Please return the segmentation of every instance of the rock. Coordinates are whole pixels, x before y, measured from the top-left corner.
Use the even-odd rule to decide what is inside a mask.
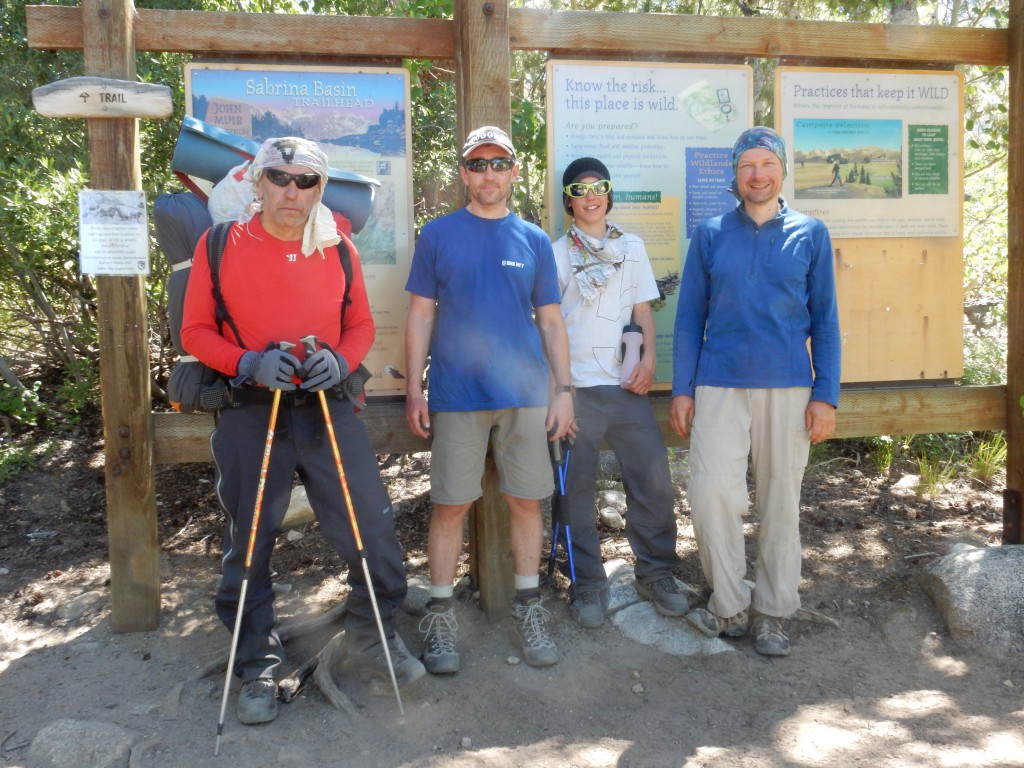
[[[56,610],[57,616],[61,619],[69,621],[75,621],[79,619],[84,615],[94,608],[106,598],[106,593],[99,590],[93,590],[79,595],[66,603],[60,604]]]
[[[961,645],[999,657],[1011,653],[1024,654],[1024,545],[1005,545],[996,547],[964,549],[946,556],[927,566],[924,587],[941,614],[952,637]]]
[[[656,647],[666,653],[679,656],[707,656],[734,650],[731,646],[720,638],[707,638],[700,634],[681,618],[666,618],[657,613],[648,601],[643,601],[627,607],[612,615],[611,622],[628,637],[637,642]]]
[[[472,746],[472,740],[468,737],[463,737],[460,742],[462,749],[469,750]]]
[[[622,491],[613,489],[609,489],[600,491],[597,496],[598,508],[610,507],[616,510],[619,514],[624,516],[626,514],[627,506],[626,494]]]
[[[285,536],[285,540],[290,543],[294,543],[300,541],[304,538],[304,534],[300,531],[296,529],[291,529],[286,531]]]
[[[282,528],[295,528],[315,520],[315,515],[309,502],[306,490],[302,485],[296,485],[292,490],[289,505],[282,523]]]
[[[426,606],[430,598],[430,585],[429,578],[421,575],[417,575],[408,579],[408,590],[401,608],[407,613],[417,616],[423,616],[426,612]]]
[[[94,768],[127,768],[135,737],[131,731],[113,723],[67,719],[61,719],[44,726],[36,735],[29,748],[30,763],[37,768],[80,768],[85,765]]]
[[[614,507],[603,507],[599,509],[598,516],[601,523],[612,530],[624,530],[626,524],[624,519]]]

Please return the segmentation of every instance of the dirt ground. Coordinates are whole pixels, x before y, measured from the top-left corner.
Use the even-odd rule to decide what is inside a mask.
[[[790,622],[793,652],[786,660],[759,657],[748,638],[730,642],[733,651],[704,657],[678,657],[630,640],[608,622],[596,632],[580,629],[566,613],[564,582],[546,588],[561,660],[545,671],[518,664],[507,621],[489,624],[468,590],[459,618],[463,671],[451,678],[427,678],[402,691],[405,716],[400,718],[394,697],[341,677],[336,680],[358,709],[353,716],[332,708],[317,688],[306,689],[270,724],[246,728],[235,721],[233,691],[219,757],[213,755],[224,673],[211,670],[226,658],[231,636],[213,617],[221,524],[208,465],[160,466],[157,481],[162,560],[162,614],[156,632],[127,634],[111,633],[101,444],[96,425],[82,429],[0,490],[0,765],[29,766],[29,743],[43,726],[61,717],[117,723],[137,734],[131,766],[531,766],[550,767],[771,766],[1024,766],[1024,659],[995,657],[957,647],[921,586],[923,568],[956,542],[998,546],[1001,532],[1001,480],[991,489],[961,478],[933,500],[915,496],[910,466],[897,466],[884,478],[854,446],[816,456],[805,481],[802,521],[804,560],[802,592],[807,618]],[[283,622],[321,614],[345,596],[343,567],[311,526],[280,542],[274,560]],[[426,575],[427,454],[380,458],[391,491],[411,578]],[[686,452],[674,450],[681,581],[703,589],[685,495]],[[312,656],[337,629],[329,627],[286,643],[290,668]],[[416,615],[402,614],[399,628],[414,652],[421,648]],[[630,557],[622,534],[604,530],[606,557]]]

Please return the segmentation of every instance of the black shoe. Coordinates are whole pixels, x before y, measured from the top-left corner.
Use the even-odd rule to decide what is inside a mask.
[[[598,628],[602,625],[607,612],[610,600],[608,588],[574,588],[574,598],[569,607],[570,614],[580,626],[590,629]]]
[[[686,598],[679,589],[677,582],[673,576],[669,575],[650,582],[636,581],[635,586],[636,590],[640,596],[652,602],[655,609],[659,614],[669,617],[677,617],[685,615],[689,610],[689,605]]]
[[[278,716],[279,708],[277,699],[278,689],[276,682],[270,678],[258,678],[243,683],[239,695],[237,705],[237,717],[239,722],[243,724],[256,724],[272,721]]]
[[[358,642],[346,643],[346,651],[342,667],[354,672],[363,680],[375,678],[390,684],[391,676],[383,646],[378,639],[368,646],[360,647]],[[401,687],[411,684],[426,674],[426,670],[423,664],[409,652],[398,633],[388,640],[388,647],[397,685]]]

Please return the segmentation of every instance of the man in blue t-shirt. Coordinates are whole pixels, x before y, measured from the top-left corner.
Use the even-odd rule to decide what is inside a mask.
[[[509,211],[508,203],[519,168],[515,147],[502,129],[486,125],[470,133],[462,149],[460,176],[470,199],[465,208],[425,224],[418,239],[407,286],[411,298],[406,327],[407,420],[414,435],[433,438],[431,465],[432,516],[428,544],[431,583],[429,609],[419,627],[425,636],[424,665],[433,674],[457,673],[461,664],[455,645],[454,583],[467,511],[482,494],[481,481],[489,441],[492,447],[502,492],[509,508],[511,545],[515,576],[514,618],[525,662],[535,667],[556,664],[558,655],[546,627],[550,613],[541,605],[538,566],[544,537],[540,500],[552,494],[553,482],[545,434],[558,441],[574,428],[567,334],[559,305],[560,296],[553,253],[546,233]],[[421,385],[429,353],[430,360],[427,402]]]

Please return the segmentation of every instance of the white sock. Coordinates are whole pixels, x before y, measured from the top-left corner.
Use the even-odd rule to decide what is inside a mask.
[[[454,591],[454,587],[452,586],[435,585],[431,584],[429,592],[430,598],[439,600],[450,599],[453,597]]]
[[[514,574],[514,586],[516,591],[533,590],[539,589],[539,572],[531,575],[524,575]]]

